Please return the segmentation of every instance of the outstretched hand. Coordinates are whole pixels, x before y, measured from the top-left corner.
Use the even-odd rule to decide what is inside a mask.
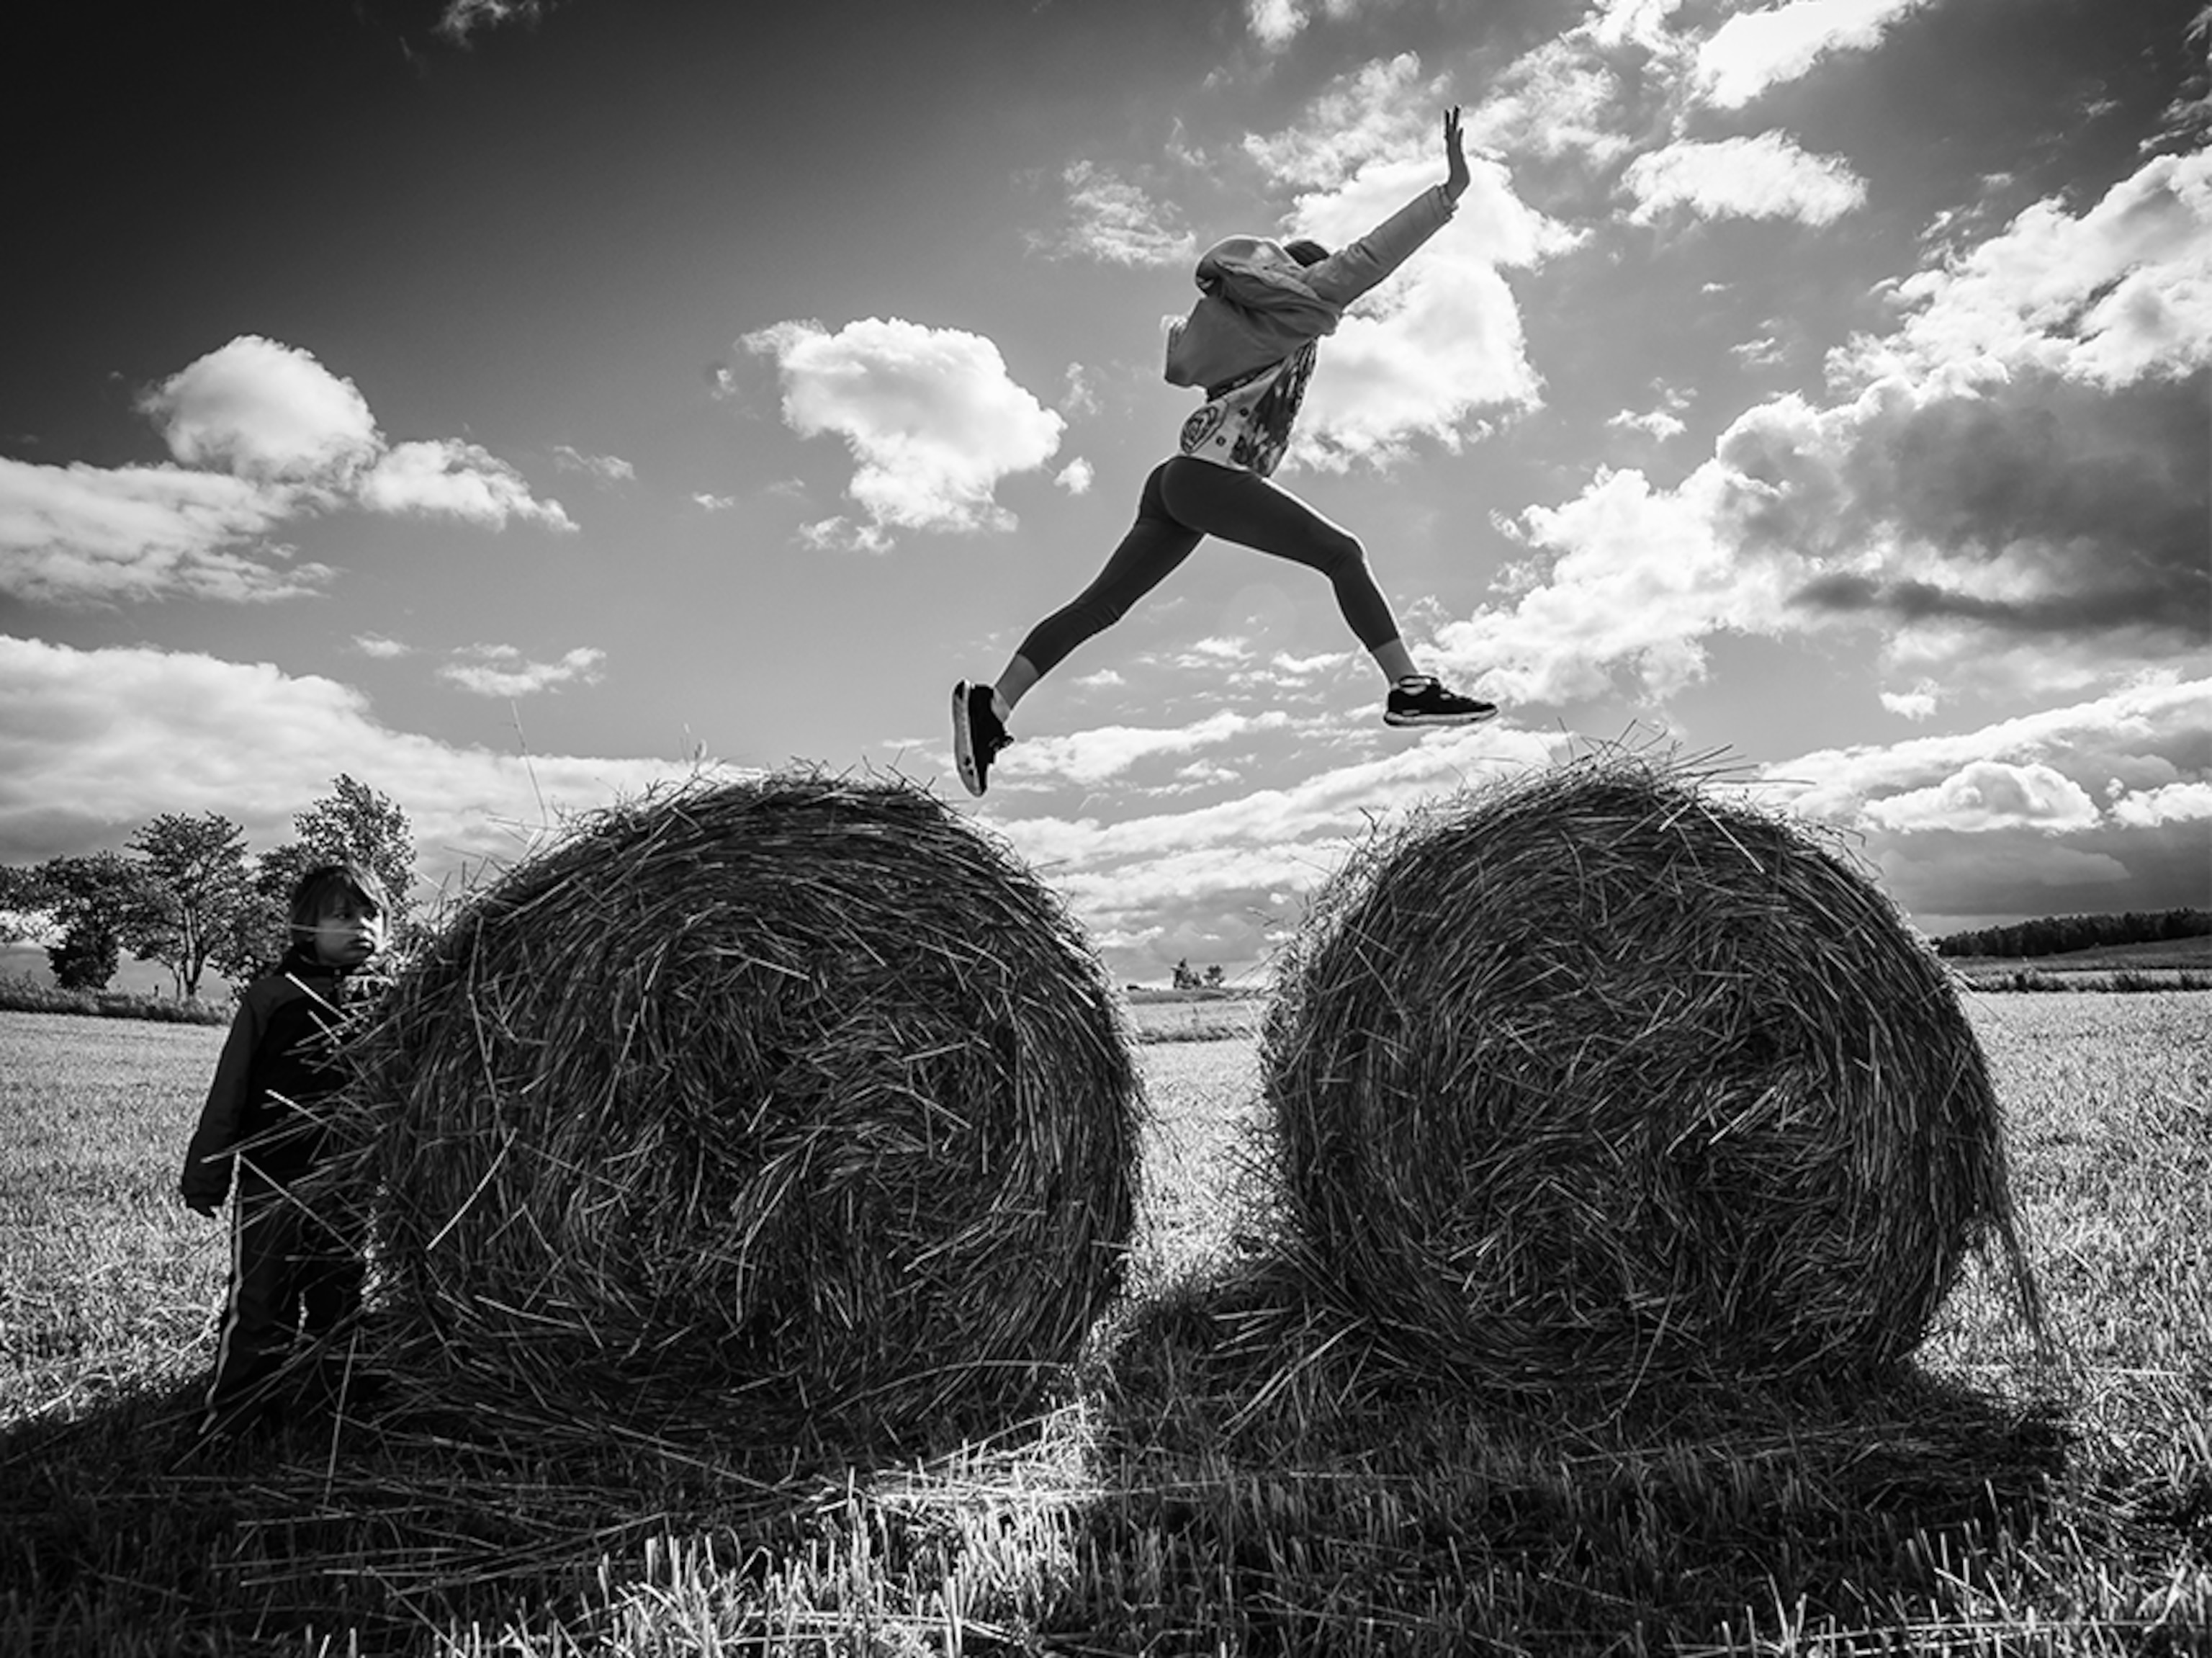
[[[1455,202],[1468,186],[1471,177],[1463,150],[1460,107],[1455,106],[1447,109],[1444,118],[1443,138],[1448,169],[1444,188],[1449,198]]]

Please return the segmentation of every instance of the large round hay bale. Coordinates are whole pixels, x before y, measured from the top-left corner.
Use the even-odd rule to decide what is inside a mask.
[[[386,1367],[428,1392],[553,1419],[741,1438],[953,1427],[1022,1405],[1076,1350],[1116,1286],[1133,1222],[1140,1093],[1121,1011],[1098,961],[1052,893],[994,842],[914,786],[804,774],[693,789],[598,816],[467,903],[402,980],[367,1048],[356,1101],[364,1181],[378,1189]]]
[[[1630,1386],[1647,1378],[1864,1371],[1898,1359],[1918,1344],[1970,1251],[1993,1231],[2003,1240],[2032,1320],[2035,1311],[2009,1209],[1999,1112],[1978,1045],[1944,972],[1876,887],[1799,826],[1721,799],[1689,770],[1607,754],[1455,797],[1370,842],[1321,893],[1288,956],[1263,1041],[1263,1066],[1294,1238],[1322,1276],[1401,1347],[1443,1370],[1499,1387]]]

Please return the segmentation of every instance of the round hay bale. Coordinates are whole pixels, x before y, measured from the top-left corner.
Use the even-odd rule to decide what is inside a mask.
[[[1133,1217],[1141,1094],[1121,1014],[1100,964],[1048,888],[929,794],[905,783],[787,774],[679,793],[600,814],[467,903],[398,985],[362,1057],[360,1179],[377,1191],[385,1368],[450,1404],[460,1394],[544,1421],[620,1422],[638,1432],[738,1437],[951,1428],[1022,1406],[1076,1350],[1117,1285]]]
[[[1999,1111],[1979,1046],[1944,972],[1870,882],[1792,825],[1716,799],[1690,769],[1607,753],[1528,778],[1462,794],[1370,842],[1320,893],[1289,954],[1263,1038],[1262,1066],[1293,1239],[1328,1284],[1423,1362],[1487,1386],[1621,1387],[1650,1379],[1863,1372],[1899,1359],[1919,1342],[1970,1251],[1993,1230],[2004,1242],[2030,1322],[2038,1317],[2009,1204]]]

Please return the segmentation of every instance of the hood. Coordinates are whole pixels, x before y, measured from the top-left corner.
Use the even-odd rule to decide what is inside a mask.
[[[1305,338],[1334,332],[1343,307],[1322,296],[1310,285],[1303,266],[1277,241],[1255,236],[1233,236],[1217,243],[1200,257],[1194,276],[1203,294],[1224,302],[1248,314],[1257,314]]]

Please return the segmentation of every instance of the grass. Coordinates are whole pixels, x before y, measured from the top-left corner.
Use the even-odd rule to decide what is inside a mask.
[[[2015,991],[2106,991],[2129,992],[2212,990],[2212,935],[2129,945],[2100,947],[2034,958],[1947,957],[1945,966],[1977,990]]]
[[[2212,991],[2212,973],[2191,971],[2121,969],[2106,972],[2085,968],[2049,972],[2021,966],[1994,970],[1984,968],[1964,972],[1970,989],[1986,991],[2033,992],[2086,992],[2135,993]]]
[[[1253,1036],[1257,1033],[1267,1003],[1264,996],[1230,991],[1136,992],[1125,996],[1125,1007],[1138,1040],[1142,1043],[1218,1041]]]
[[[64,990],[34,979],[27,974],[0,972],[0,1011],[36,1012],[156,1021],[161,1022],[228,1025],[233,1014],[228,993],[219,1002],[198,998],[180,999],[132,991]]]
[[[206,1361],[201,1344],[220,1286],[222,1227],[190,1213],[173,1194],[185,1143],[224,1036],[212,1027],[46,1014],[0,1013],[0,1420],[11,1437],[22,1423],[94,1416],[119,1394],[186,1374]]]
[[[221,1039],[213,1030],[0,1015],[0,1653],[571,1655],[1137,1653],[2200,1654],[2212,1639],[2212,995],[1982,997],[1968,1001],[2005,1105],[2028,1241],[2068,1356],[2054,1368],[2025,1350],[1995,1278],[1972,1275],[1916,1362],[1882,1387],[1850,1395],[1664,1393],[1516,1404],[1422,1388],[1355,1330],[1332,1325],[1272,1268],[1233,1173],[1259,1127],[1250,1042],[1163,1042],[1142,1052],[1155,1108],[1131,1301],[1112,1319],[1057,1410],[942,1454],[854,1469],[793,1452],[773,1482],[706,1451],[641,1443],[538,1467],[475,1461],[466,1448],[313,1425],[228,1465],[173,1466],[180,1416],[208,1354],[220,1234],[169,1198],[176,1158]]]

